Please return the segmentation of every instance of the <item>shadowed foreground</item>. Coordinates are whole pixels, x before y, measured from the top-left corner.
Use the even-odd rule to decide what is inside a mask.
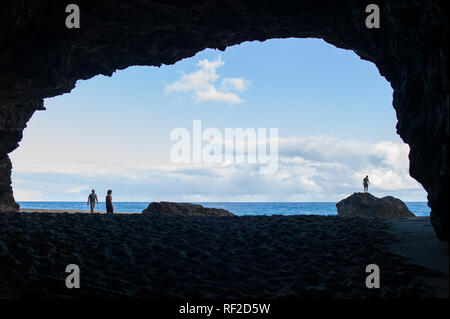
[[[54,213],[0,214],[0,298],[102,297],[109,298],[130,297],[151,298],[407,298],[429,297],[433,295],[423,278],[442,278],[443,274],[418,265],[408,264],[404,258],[387,252],[386,247],[397,240],[393,234],[386,231],[388,224],[382,221],[332,216],[246,216],[240,217],[146,216],[138,214],[115,215]],[[365,266],[374,263],[381,269],[381,289],[368,289],[365,285]],[[67,289],[64,282],[67,275],[64,270],[68,264],[76,264],[80,267],[81,289]]]

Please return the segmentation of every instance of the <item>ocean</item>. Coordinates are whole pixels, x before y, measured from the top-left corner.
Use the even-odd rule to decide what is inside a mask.
[[[337,215],[336,202],[193,202],[207,207],[220,208],[225,209],[239,216],[246,215],[302,215],[306,214],[321,215]],[[89,208],[85,202],[56,202],[23,201],[19,202],[21,209],[53,209],[62,210],[66,209],[71,210],[88,210]],[[140,212],[148,206],[149,202],[114,202],[114,210],[120,212]],[[409,209],[417,216],[429,216],[430,210],[426,202],[405,202]],[[96,208],[98,210],[106,210],[105,203],[101,201]]]

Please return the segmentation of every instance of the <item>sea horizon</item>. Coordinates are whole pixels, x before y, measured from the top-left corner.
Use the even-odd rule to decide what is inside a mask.
[[[186,201],[179,201],[202,205],[206,207],[225,209],[239,216],[250,215],[337,215],[336,202],[242,202],[218,202],[212,201],[208,202]],[[21,209],[58,210],[88,210],[89,208],[86,201],[17,201]],[[149,205],[151,201],[146,202],[122,201],[115,201],[114,204],[115,211],[120,212],[132,212],[139,213]],[[431,209],[428,207],[427,202],[405,202],[409,209],[417,216],[429,216]],[[106,209],[105,202],[100,201],[95,210],[102,211]]]

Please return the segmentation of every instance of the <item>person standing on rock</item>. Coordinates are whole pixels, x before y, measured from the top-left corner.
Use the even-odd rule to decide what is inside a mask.
[[[364,193],[367,193],[368,191],[368,187],[370,183],[370,182],[367,174],[366,176],[363,180]]]
[[[87,205],[90,205],[90,209],[91,213],[94,213],[94,209],[96,204],[98,204],[98,198],[96,194],[94,189],[92,189],[92,191],[90,195],[88,197]]]
[[[107,214],[113,214],[113,210],[112,197],[112,190],[108,190],[105,202],[106,200],[106,208]]]

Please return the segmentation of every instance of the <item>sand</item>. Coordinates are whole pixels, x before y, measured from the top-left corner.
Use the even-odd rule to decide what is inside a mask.
[[[406,257],[393,252],[392,244],[403,241],[390,222],[333,216],[258,216],[224,217],[148,216],[138,214],[28,213],[0,214],[0,298],[63,298],[84,297],[107,298],[179,298],[184,300],[195,298],[302,298],[310,299],[427,298],[442,296],[442,291],[436,291],[448,277],[444,272],[413,262]],[[376,263],[381,269],[381,289],[368,289],[365,285],[365,266]],[[66,276],[65,269],[68,264],[76,264],[80,267],[81,289],[67,289],[64,282]],[[404,237],[412,245],[421,244]]]
[[[439,272],[445,274],[447,279],[426,277],[418,276],[421,281],[433,287],[430,291],[432,292],[434,297],[441,298],[449,297],[449,247],[448,243],[438,240],[431,225],[429,217],[414,217],[410,218],[389,220],[388,232],[396,236],[397,240],[391,242],[387,248],[389,252],[403,256],[408,263],[422,266]]]

